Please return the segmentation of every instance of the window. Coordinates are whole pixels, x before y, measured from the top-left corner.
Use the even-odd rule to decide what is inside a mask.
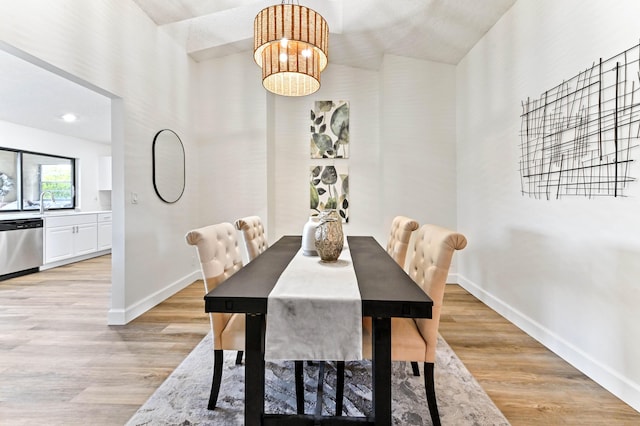
[[[19,179],[17,177],[18,163],[18,153],[14,151],[4,150],[0,150],[0,209],[5,210],[17,210],[18,208]]]
[[[55,196],[55,203],[60,207],[71,207],[73,195],[73,187],[72,168],[70,164],[59,164],[55,165],[41,165],[41,191],[44,192],[46,191],[51,192],[52,196]]]
[[[46,209],[75,209],[75,159],[44,154],[21,151],[14,151],[2,148],[0,152],[0,191],[0,210],[13,211],[21,211],[39,210],[41,201]]]

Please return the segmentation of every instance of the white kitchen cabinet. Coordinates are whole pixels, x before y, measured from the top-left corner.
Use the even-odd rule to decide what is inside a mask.
[[[97,251],[97,223],[92,223],[90,224],[81,224],[75,226],[74,247],[74,255],[77,256],[90,253]]]
[[[107,250],[111,249],[112,243],[112,217],[111,213],[98,213],[98,234],[97,238],[98,250]]]
[[[48,263],[73,257],[74,255],[74,226],[58,226],[56,227],[47,227],[45,234],[45,256],[44,263]]]
[[[96,252],[98,248],[98,235],[97,214],[76,214],[64,216],[45,217],[45,256],[44,263],[52,263]]]

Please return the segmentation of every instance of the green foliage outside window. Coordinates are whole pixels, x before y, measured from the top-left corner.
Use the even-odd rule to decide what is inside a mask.
[[[70,165],[42,165],[41,174],[41,191],[50,191],[57,202],[72,200],[72,182],[71,169]]]

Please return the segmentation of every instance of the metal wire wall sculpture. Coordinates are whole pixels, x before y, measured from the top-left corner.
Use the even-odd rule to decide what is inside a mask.
[[[629,174],[632,159],[630,155],[632,149],[637,147],[640,134],[640,44],[606,60],[600,60],[578,75],[543,93],[539,99],[522,101],[521,130],[521,150],[520,169],[522,194],[533,198],[550,199],[565,196],[582,196],[590,198],[598,196],[622,197],[630,182],[636,181]]]

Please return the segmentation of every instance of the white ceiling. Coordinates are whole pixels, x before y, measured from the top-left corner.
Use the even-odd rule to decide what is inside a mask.
[[[317,11],[326,19],[330,29],[329,46],[329,62],[368,69],[378,69],[384,53],[416,58],[451,64],[457,64],[479,40],[517,0],[285,0],[285,3],[299,4]],[[159,26],[184,46],[188,54],[197,61],[253,49],[253,20],[260,10],[271,5],[281,3],[276,0],[134,0],[143,11]]]
[[[330,29],[329,62],[372,70],[379,69],[384,53],[451,64],[457,64],[479,40],[517,0],[356,0],[285,0],[317,10],[327,21]],[[102,94],[62,77],[63,73],[0,43],[0,120],[6,121],[103,143],[110,143],[110,99]],[[253,20],[261,9],[280,2],[276,0],[133,0],[162,29],[184,46],[187,53],[196,61],[242,52],[252,53]],[[76,123],[66,123],[59,117],[68,112],[75,112],[79,118]]]
[[[4,45],[0,45],[0,108],[0,120],[101,143],[111,143],[111,99],[72,81],[55,73],[52,66],[48,71],[45,64]],[[78,118],[76,122],[68,123],[60,118],[67,113],[75,113]],[[31,59],[36,65],[26,59]]]

